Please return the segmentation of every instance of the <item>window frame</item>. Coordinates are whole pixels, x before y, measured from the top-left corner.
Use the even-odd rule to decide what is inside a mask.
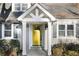
[[[69,36],[74,36],[74,25],[72,24],[67,24],[67,36],[68,36],[71,37]],[[68,25],[73,25],[73,30],[68,30]],[[73,31],[73,35],[68,35],[68,31]]]
[[[62,25],[66,26],[64,24],[60,24],[58,28],[59,30],[57,31],[59,31],[58,33],[59,37],[65,37],[65,27],[64,26],[64,30],[60,30],[60,27]],[[59,35],[60,33],[59,34],[60,31],[63,32],[64,32],[64,35],[63,36]]]
[[[74,37],[75,33],[74,34],[75,30],[74,24],[58,24],[58,25],[57,29],[58,27],[57,33],[58,31],[57,35],[59,36],[56,37],[64,37],[64,38],[67,37]],[[59,26],[61,25],[65,25],[65,36],[64,35],[62,36],[59,35],[59,31],[63,31],[64,30],[59,30]],[[67,27],[68,25],[73,25],[73,35],[68,36],[68,33],[67,30],[68,32]]]
[[[31,5],[30,3],[28,4],[28,3],[12,3],[12,10],[13,12],[21,12],[22,11],[22,12],[25,12],[27,8],[30,8]],[[20,10],[16,10],[16,7],[15,4],[20,4]],[[23,4],[26,4],[26,7],[25,10],[23,10],[23,7],[25,7],[25,6],[23,6]],[[22,7],[23,6],[23,7]]]
[[[13,39],[13,24],[11,24],[11,30],[7,30],[7,31],[11,31],[11,36],[5,36],[5,30],[6,32],[5,25],[6,24],[2,24],[2,39]]]

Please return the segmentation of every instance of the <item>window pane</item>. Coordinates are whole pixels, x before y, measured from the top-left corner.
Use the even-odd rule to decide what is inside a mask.
[[[65,25],[59,25],[59,30],[65,30]]]
[[[73,25],[68,25],[67,28],[69,30],[73,30],[74,29]]]
[[[22,7],[23,12],[25,9],[26,11],[26,7]]]
[[[65,36],[65,31],[59,31],[59,36]]]
[[[10,37],[11,35],[11,31],[5,31],[5,37]]]
[[[26,10],[27,6],[27,4],[22,4],[22,9],[23,11]]]
[[[14,32],[14,38],[18,38],[18,36],[16,32]]]
[[[67,31],[67,35],[70,36],[74,36],[74,31]]]
[[[11,24],[5,24],[5,29],[4,36],[7,37],[11,37]]]
[[[18,4],[15,4],[15,9],[16,11],[20,11],[20,6],[21,8],[20,3],[16,3]]]
[[[16,7],[20,7],[20,3],[16,3],[15,6]]]
[[[20,7],[15,7],[15,10],[20,11]]]
[[[11,29],[11,24],[5,24],[5,30],[7,30]]]
[[[2,36],[2,24],[0,24],[0,39]]]
[[[19,24],[14,24],[14,38],[18,38],[17,39],[21,36],[21,25]]]

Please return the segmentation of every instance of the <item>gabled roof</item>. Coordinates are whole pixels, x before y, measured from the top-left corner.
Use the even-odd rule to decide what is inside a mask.
[[[67,3],[64,4],[64,3],[56,3],[55,5],[54,3],[49,3],[48,5],[47,3],[33,4],[31,8],[28,9],[28,10],[26,10],[26,12],[23,13],[23,12],[12,12],[9,15],[7,19],[12,21],[12,18],[14,22],[16,20],[18,19],[18,17],[23,17],[29,14],[29,12],[31,12],[35,7],[38,7],[41,6],[43,10],[46,10],[48,13],[51,14],[51,15],[53,18],[56,18],[56,19],[79,19],[79,8],[77,8],[75,6],[73,6],[73,3],[71,4],[70,2],[68,5]],[[4,21],[5,19],[3,17],[0,16],[0,20]],[[33,9],[31,10],[31,9]],[[30,11],[28,12],[28,11]],[[12,16],[12,15],[14,15]],[[23,16],[23,15],[25,15]],[[45,11],[44,12],[45,12]],[[5,16],[6,16],[6,15]],[[13,18],[14,17],[14,18]]]
[[[75,5],[74,7],[74,3],[45,3],[41,4],[47,7],[44,7],[57,19],[79,19],[79,7],[78,9]]]
[[[18,20],[21,20],[22,19],[27,15],[33,10],[37,7],[45,13],[51,20],[51,21],[55,21],[56,20],[54,16],[45,9],[38,3],[35,4],[31,7],[24,13],[19,17],[18,16]]]

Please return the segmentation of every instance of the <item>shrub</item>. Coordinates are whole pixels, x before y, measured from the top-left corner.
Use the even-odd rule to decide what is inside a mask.
[[[69,43],[71,44],[66,44],[65,47],[66,50],[73,50],[71,51],[75,50],[73,51],[79,51],[79,44]]]
[[[20,48],[20,42],[17,40],[11,40],[10,43],[11,47],[16,47]]]
[[[67,50],[64,54],[64,56],[78,56],[79,55],[77,51]]]
[[[63,50],[64,44],[60,43],[55,45],[52,47],[52,54],[55,56],[59,56],[63,55],[64,49]]]
[[[52,48],[52,55],[59,56],[63,55],[64,56],[78,56],[79,54],[79,44],[69,43],[70,44],[60,43],[59,44],[55,44]]]
[[[8,40],[2,39],[4,40],[0,40],[0,55],[5,55],[6,53],[6,51],[16,48],[17,48],[17,52],[21,51],[20,50],[20,44],[19,40]]]
[[[52,52],[54,56],[62,56],[63,54],[63,49],[61,48],[54,48]]]
[[[21,52],[20,51],[20,44],[19,40],[11,40],[10,42],[11,48],[17,48],[17,53]]]

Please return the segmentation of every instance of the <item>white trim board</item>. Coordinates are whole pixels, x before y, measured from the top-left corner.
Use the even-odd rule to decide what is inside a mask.
[[[29,22],[47,22],[51,21],[47,18],[26,18],[22,20],[19,21]],[[36,20],[37,20],[38,21],[36,21]]]
[[[43,11],[51,20],[52,21],[56,21],[55,17],[52,16],[47,10],[43,8],[40,4],[37,3],[35,4],[31,7],[23,14],[19,17],[18,16],[18,20],[21,20],[33,10],[37,7]]]

